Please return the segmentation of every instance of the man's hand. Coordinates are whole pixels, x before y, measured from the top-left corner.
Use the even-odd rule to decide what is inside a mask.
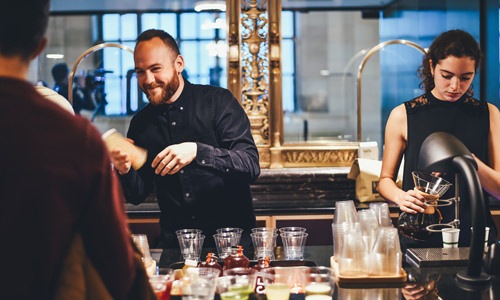
[[[122,151],[118,149],[110,150],[110,154],[112,162],[114,167],[118,172],[121,175],[127,174],[130,171],[131,167],[131,161],[130,156],[126,153],[122,153]]]
[[[172,145],[167,147],[159,153],[155,158],[152,163],[152,167],[155,169],[155,173],[164,176],[168,174],[172,175],[175,174],[185,166],[189,164],[196,158],[197,148],[197,144],[193,142],[184,142],[184,143]]]

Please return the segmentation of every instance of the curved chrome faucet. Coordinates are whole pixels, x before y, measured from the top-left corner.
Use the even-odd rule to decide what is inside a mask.
[[[398,39],[396,40],[390,40],[380,43],[369,50],[368,51],[363,58],[358,68],[357,79],[357,138],[358,142],[362,142],[362,122],[361,113],[362,109],[361,104],[361,79],[363,70],[366,63],[371,56],[383,48],[389,45],[396,44],[407,45],[416,49],[423,53],[425,56],[426,50],[417,44],[413,42],[406,40]]]
[[[82,60],[92,53],[107,47],[111,47],[120,48],[133,54],[134,50],[129,47],[121,44],[113,43],[103,43],[93,46],[85,51],[77,58],[72,67],[69,77],[68,87],[68,91],[72,91],[73,89],[73,79],[77,68]],[[73,104],[73,94],[72,92],[68,92],[68,101],[69,101],[72,106]]]

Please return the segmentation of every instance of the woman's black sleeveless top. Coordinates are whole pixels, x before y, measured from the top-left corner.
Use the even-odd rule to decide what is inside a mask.
[[[453,102],[438,100],[430,92],[404,103],[407,116],[407,145],[404,154],[403,190],[413,189],[414,185],[411,172],[418,169],[418,160],[420,147],[427,136],[438,131],[446,132],[455,136],[474,154],[484,162],[488,162],[488,139],[490,124],[488,107],[487,103],[465,95],[457,101]],[[459,180],[460,194],[460,226],[461,230],[460,237],[460,244],[469,247],[471,222],[468,193],[460,186],[466,184]],[[454,205],[439,208],[443,216],[443,222],[453,221],[455,214]],[[455,194],[455,174],[443,174],[444,178],[454,184],[441,199],[453,198]],[[491,228],[490,235],[496,236],[496,232],[489,208],[486,204],[487,223]],[[433,238],[438,245],[432,245],[441,247],[441,233],[435,233]],[[487,203],[488,194],[484,194]]]

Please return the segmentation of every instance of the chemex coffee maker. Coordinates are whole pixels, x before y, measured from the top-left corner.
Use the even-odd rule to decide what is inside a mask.
[[[458,197],[447,199],[440,199],[453,184],[440,177],[427,173],[419,171],[413,171],[412,175],[414,183],[414,190],[418,193],[424,196],[427,207],[422,213],[412,214],[404,212],[399,215],[398,222],[398,229],[401,234],[411,239],[418,241],[424,241],[434,232],[440,232],[445,228],[457,228],[459,224],[458,213]],[[455,204],[455,215],[453,221],[442,224],[442,216],[440,211],[440,207],[452,205]]]
[[[498,275],[500,265],[499,260],[500,244],[497,242],[491,246],[483,262],[485,234],[485,201],[482,189],[477,172],[477,165],[472,155],[465,145],[454,136],[444,132],[435,132],[427,137],[422,144],[420,149],[418,165],[419,169],[425,172],[451,172],[463,176],[463,181],[466,185],[465,191],[468,192],[473,233],[468,251],[467,269],[456,274],[458,282],[466,285],[470,287],[479,286],[483,286],[491,281],[491,275]],[[428,181],[438,180],[435,178],[427,178]],[[483,272],[483,264],[484,262],[484,268],[489,274]],[[436,188],[440,186],[440,183],[436,183]],[[442,249],[434,249],[441,253]],[[459,215],[456,208],[456,218]],[[446,186],[446,182],[442,183]]]

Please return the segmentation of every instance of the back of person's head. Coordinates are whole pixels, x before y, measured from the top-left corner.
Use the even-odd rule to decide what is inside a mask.
[[[434,40],[428,49],[426,54],[424,57],[422,65],[419,70],[420,76],[423,80],[421,84],[424,86],[426,91],[431,91],[434,87],[434,81],[432,77],[431,68],[429,61],[432,60],[432,68],[434,69],[439,62],[447,57],[452,56],[459,58],[468,57],[475,62],[475,69],[477,70],[482,58],[482,53],[479,44],[472,35],[465,31],[457,29],[444,32],[434,39]]]
[[[175,56],[179,55],[180,53],[177,43],[173,37],[165,31],[156,29],[150,29],[143,32],[137,37],[136,41],[136,45],[140,43],[141,42],[150,40],[154,38],[160,38],[167,47],[173,52]]]
[[[53,78],[56,83],[60,83],[67,79],[69,73],[69,69],[67,64],[63,62],[53,65],[52,70],[51,70]]]
[[[30,59],[38,48],[45,34],[47,28],[49,15],[50,0],[24,0],[22,1],[4,1],[4,4],[0,10],[0,54],[4,56],[13,56],[18,55],[27,60]]]

